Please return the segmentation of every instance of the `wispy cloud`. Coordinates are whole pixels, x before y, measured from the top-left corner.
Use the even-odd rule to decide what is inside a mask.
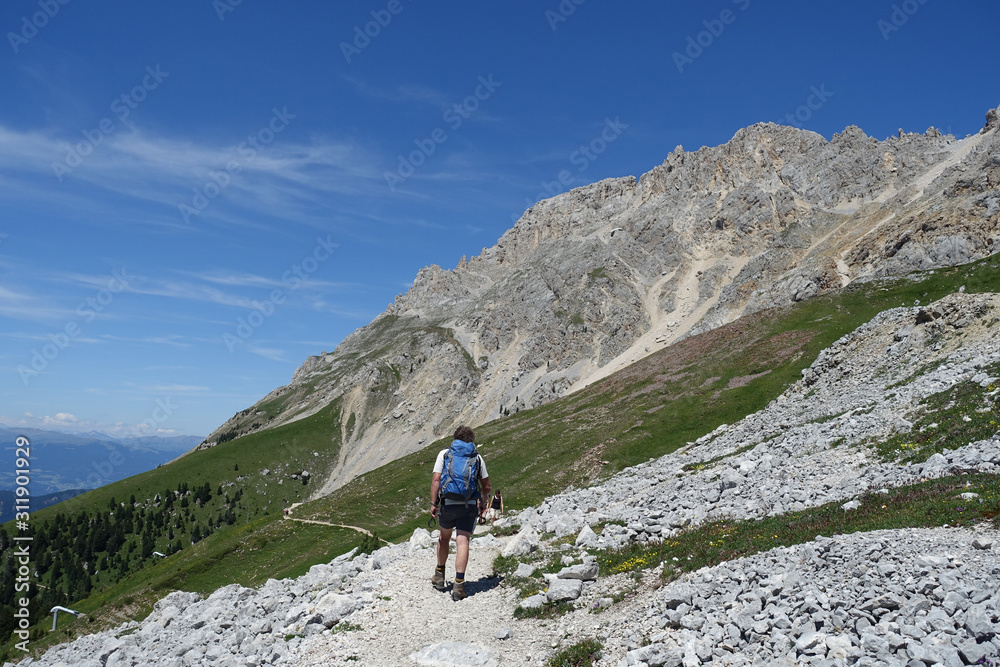
[[[282,350],[251,345],[246,348],[249,353],[271,360],[286,363],[289,361],[284,350]]]
[[[157,336],[127,337],[107,334],[100,337],[105,340],[120,343],[137,343],[172,346],[178,348],[191,348],[194,343],[180,336]]]
[[[49,301],[36,295],[0,287],[0,317],[37,322],[50,322],[68,319],[75,316],[74,309],[53,304]]]
[[[420,84],[403,84],[392,87],[375,86],[367,82],[345,74],[341,78],[348,83],[360,94],[365,97],[382,100],[401,103],[422,103],[441,108],[447,107],[454,103],[453,97],[445,93]]]
[[[254,307],[255,303],[253,299],[229,293],[214,287],[187,282],[164,279],[142,279],[129,284],[127,291],[132,293],[176,299],[213,303],[218,305],[249,309]]]
[[[215,284],[231,287],[266,288],[290,288],[292,283],[286,282],[282,279],[240,272],[228,272],[219,270],[204,272],[179,272],[184,275]],[[314,288],[322,288],[332,290],[354,290],[367,287],[364,283],[352,282],[337,282],[320,280],[310,277],[302,281],[302,285]]]
[[[312,303],[312,307],[315,311],[333,314],[341,317],[345,319],[355,320],[359,320],[367,322],[372,319],[372,313],[365,311],[357,311],[345,310],[335,304],[332,304],[322,299],[318,299]],[[408,288],[413,286],[409,284]]]
[[[182,138],[155,137],[139,131],[121,131],[105,137],[80,163],[62,176],[64,186],[81,183],[135,202],[163,206],[166,213],[179,210],[179,205],[192,197],[192,189],[207,185],[213,173],[222,173],[230,163],[240,166],[219,196],[232,208],[286,220],[299,218],[313,223],[316,209],[335,195],[382,196],[385,184],[376,157],[360,145],[315,137],[305,144],[281,137],[258,151],[239,150],[243,139],[237,134],[229,145],[207,145]],[[93,191],[82,197],[73,187],[61,187],[54,165],[65,164],[71,141],[79,143],[79,135],[65,139],[53,132],[19,131],[0,126],[0,196],[7,200],[54,200],[65,206],[95,206]],[[245,225],[249,216],[233,216],[222,207],[212,206],[203,217]],[[178,214],[176,223],[184,225]]]
[[[212,391],[209,387],[193,385],[169,384],[156,384],[142,388],[146,391],[156,393],[167,393],[171,394],[186,393],[202,393]]]
[[[1,332],[0,336],[17,340],[35,341],[46,342],[51,342],[50,335],[46,335],[33,333],[17,332]],[[101,339],[77,336],[73,338],[73,344],[99,344],[106,341]]]
[[[187,365],[160,365],[158,366],[149,366],[139,369],[145,372],[169,371],[182,370],[194,370],[198,367]]]

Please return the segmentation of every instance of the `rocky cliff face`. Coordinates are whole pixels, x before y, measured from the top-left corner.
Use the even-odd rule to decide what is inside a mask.
[[[765,123],[740,130],[726,145],[686,152],[678,146],[663,163],[642,176],[605,180],[535,204],[492,248],[448,271],[434,265],[419,271],[412,287],[370,324],[349,336],[333,353],[307,359],[289,383],[223,424],[202,446],[302,418],[337,400],[340,404],[342,446],[340,463],[324,491],[447,434],[460,422],[478,424],[524,408],[537,406],[590,383],[684,337],[734,320],[743,314],[807,298],[860,279],[967,262],[995,252],[1000,241],[1000,123],[992,110],[981,133],[959,140],[932,130],[877,141],[853,126],[829,140],[811,132]]]

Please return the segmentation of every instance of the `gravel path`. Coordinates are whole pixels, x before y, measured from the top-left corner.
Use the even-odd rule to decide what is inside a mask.
[[[435,561],[433,549],[425,547],[395,555],[386,569],[379,570],[380,580],[373,603],[352,615],[349,620],[352,627],[359,626],[360,630],[319,636],[307,640],[297,652],[297,664],[304,666],[338,664],[354,655],[359,665],[411,665],[410,655],[438,642],[466,642],[480,645],[502,660],[499,664],[511,664],[516,655],[519,664],[524,664],[524,656],[540,652],[528,635],[519,632],[512,639],[500,640],[493,635],[503,626],[510,626],[514,604],[492,575],[492,560],[498,553],[499,541],[486,539],[473,539],[466,587],[469,597],[461,602],[452,601],[449,593],[435,591],[429,583]],[[449,583],[454,579],[454,555],[451,556],[447,575]]]
[[[449,593],[434,591],[429,582],[435,560],[432,539],[419,539],[414,546],[404,545],[379,551],[386,554],[377,578],[371,582],[375,601],[345,619],[355,631],[322,633],[306,639],[296,646],[290,664],[308,667],[344,664],[371,665],[542,665],[558,649],[608,632],[649,604],[652,587],[645,598],[634,594],[611,610],[593,615],[585,607],[554,620],[513,619],[514,610],[520,602],[514,590],[500,586],[500,579],[492,576],[492,561],[512,538],[497,538],[487,535],[473,538],[466,588],[470,597],[458,603],[451,600]],[[592,582],[580,606],[589,607],[602,596],[637,587],[622,574]],[[454,555],[450,557],[447,577],[450,584],[454,576]],[[424,658],[421,654],[440,644],[437,651]]]

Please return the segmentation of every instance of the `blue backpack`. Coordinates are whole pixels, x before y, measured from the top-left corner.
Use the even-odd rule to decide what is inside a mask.
[[[445,453],[439,493],[441,497],[447,499],[467,501],[480,498],[479,487],[479,456],[474,444],[455,439],[451,446]]]

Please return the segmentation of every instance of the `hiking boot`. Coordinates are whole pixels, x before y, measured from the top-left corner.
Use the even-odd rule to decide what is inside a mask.
[[[465,581],[460,582],[456,581],[453,585],[452,594],[452,599],[455,601],[459,601],[467,597],[465,590]]]
[[[434,588],[439,591],[443,591],[446,590],[446,586],[444,573],[436,569],[431,579],[431,583]]]

